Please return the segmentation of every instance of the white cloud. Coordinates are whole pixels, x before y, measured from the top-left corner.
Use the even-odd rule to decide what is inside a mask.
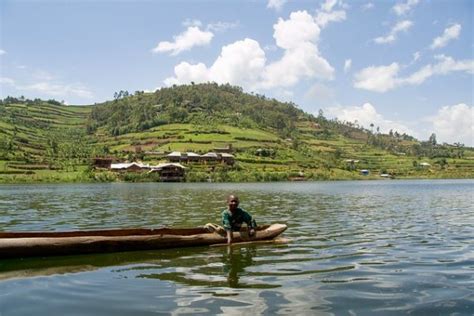
[[[430,46],[431,49],[434,49],[441,48],[447,45],[448,42],[453,39],[457,39],[459,37],[461,30],[461,25],[459,24],[455,24],[445,29],[443,35],[440,36],[435,38]]]
[[[444,55],[440,55],[435,57],[439,62],[433,65],[429,64],[425,66],[418,71],[414,73],[408,77],[400,80],[400,84],[409,84],[418,85],[422,83],[427,79],[432,76],[437,75],[446,75],[452,72],[461,71],[461,72],[474,73],[474,60],[466,60],[456,61],[452,58]]]
[[[294,85],[300,81],[303,77],[329,80],[333,78],[334,69],[331,66],[326,60],[318,55],[317,46],[307,43],[290,50],[286,50],[284,56],[279,60],[267,66],[263,74],[263,80],[259,86],[260,88],[269,89],[275,87],[288,87]]]
[[[21,86],[16,86],[17,89],[20,90],[32,91],[50,96],[58,97],[71,96],[75,96],[83,98],[92,98],[93,96],[92,92],[82,85],[78,85],[70,84],[66,85],[62,84],[57,84],[49,82],[39,82],[33,84]]]
[[[331,66],[324,58],[320,56],[316,44],[319,39],[320,29],[311,16],[305,11],[292,12],[288,20],[279,19],[278,23],[274,25],[274,36],[277,46],[285,50],[284,56],[279,60],[267,66],[263,75],[262,88],[270,88],[278,86],[282,86],[287,87],[295,84],[303,77],[324,79],[328,80],[333,78],[334,69]]]
[[[239,26],[240,22],[239,21],[233,22],[225,22],[219,21],[217,22],[208,24],[206,28],[208,31],[215,32],[222,32],[226,31],[230,29],[233,29]]]
[[[362,6],[362,10],[365,11],[369,10],[373,8],[374,8],[374,4],[370,2],[367,3],[363,5]]]
[[[0,77],[0,84],[4,85],[8,85],[12,88],[21,92],[32,91],[36,93],[42,94],[48,97],[63,97],[74,96],[89,99],[93,97],[93,94],[88,88],[81,84],[64,84],[59,82],[43,81],[37,81],[39,82],[24,84],[26,83],[19,83],[13,79],[5,77]]]
[[[229,22],[217,21],[219,22],[210,23],[205,27],[206,31],[215,32],[223,32],[229,29],[232,29],[237,27],[240,23],[239,21],[233,22]],[[189,27],[196,27],[201,28],[203,27],[203,23],[199,20],[195,19],[185,19],[187,20],[183,21],[182,25],[188,28]]]
[[[413,58],[412,63],[416,62],[417,61],[418,61],[421,56],[421,54],[418,50],[417,52],[413,53]]]
[[[287,1],[288,0],[268,0],[267,7],[267,8],[274,9],[277,11],[281,10],[284,5]]]
[[[212,32],[200,30],[198,26],[189,26],[186,31],[174,37],[174,42],[163,41],[158,44],[152,51],[154,53],[165,53],[169,52],[171,56],[172,55],[176,55],[182,52],[190,49],[196,46],[202,46],[206,45],[210,43],[214,35]]]
[[[194,65],[192,65],[186,62],[182,62],[175,66],[174,70],[176,77],[172,77],[165,79],[164,83],[169,86],[176,84],[180,84],[194,82],[205,82],[209,81],[208,69],[203,63],[199,63]]]
[[[203,25],[201,21],[196,19],[187,19],[183,21],[182,25],[185,27],[190,27],[194,26],[198,27],[202,27],[202,25]]]
[[[419,0],[408,0],[405,2],[401,2],[396,4],[392,9],[396,14],[400,16],[405,14],[409,13],[409,11],[413,9],[413,7],[419,3]]]
[[[394,42],[397,38],[398,33],[402,32],[406,32],[413,24],[413,22],[408,20],[402,20],[404,21],[400,21],[391,29],[390,33],[385,36],[375,38],[374,41],[379,44],[383,44],[390,43]]]
[[[384,44],[394,42],[396,38],[395,37],[393,34],[389,34],[383,37],[378,37],[374,39],[375,42],[379,44]]]
[[[407,31],[413,24],[414,23],[408,20],[404,20],[397,23],[392,30],[392,33],[397,33],[403,31]]]
[[[220,55],[210,69],[210,76],[212,80],[221,83],[229,82],[235,84],[248,87],[253,85],[258,79],[264,68],[266,60],[264,52],[257,41],[250,39],[245,39],[242,41],[238,41],[232,44],[223,47]]]
[[[229,83],[236,84],[247,87],[252,87],[258,79],[263,70],[265,63],[265,54],[256,41],[248,38],[223,47],[219,56],[210,68],[202,63],[192,65],[186,62],[182,62],[174,68],[175,77],[167,78],[164,84],[184,84],[192,81],[197,82],[202,82],[213,81],[219,83]]]
[[[370,103],[365,103],[361,106],[357,106],[341,107],[343,106],[330,107],[326,109],[326,113],[337,118],[341,121],[352,122],[356,122],[366,128],[370,128],[370,124],[374,124],[375,127],[380,127],[380,132],[388,134],[389,130],[397,131],[402,134],[405,133],[410,135],[414,135],[414,132],[404,124],[402,123],[386,119],[376,111],[375,107]]]
[[[363,69],[354,75],[354,87],[371,91],[380,92],[385,92],[404,85],[419,85],[429,78],[436,75],[446,75],[453,72],[461,72],[474,73],[474,60],[465,60],[457,61],[450,57],[442,55],[436,56],[438,63],[434,64],[429,64],[412,74],[406,77],[399,77],[398,74],[400,67],[397,62],[387,66],[371,66]]]
[[[346,19],[346,12],[341,10],[337,10],[339,11],[325,12],[320,12],[317,14],[316,21],[319,26],[323,28],[324,27],[330,22],[336,22],[341,21]]]
[[[250,90],[267,89],[278,87],[288,87],[297,83],[303,78],[317,78],[328,80],[333,78],[334,70],[330,64],[321,56],[317,47],[320,31],[312,16],[305,11],[298,11],[290,14],[290,18],[286,20],[280,18],[274,26],[274,38],[277,46],[285,51],[281,59],[267,65],[265,53],[257,41],[248,38],[223,47],[220,55],[210,68],[202,64],[193,65],[183,62],[175,67],[175,76],[165,80],[165,84],[180,84],[189,83],[191,79],[196,82],[214,81],[220,83],[228,83],[240,85]]]
[[[474,107],[463,103],[455,105],[442,107],[435,115],[423,119],[422,122],[428,122],[428,126],[424,126],[418,121],[415,130],[407,126],[405,123],[388,119],[381,115],[371,103],[365,103],[360,106],[351,106],[345,107],[341,106],[329,107],[325,109],[325,113],[333,117],[337,117],[340,121],[355,122],[364,127],[370,129],[370,124],[374,124],[374,129],[379,126],[382,133],[387,133],[391,130],[395,132],[404,133],[422,139],[428,139],[429,135],[434,132],[436,134],[438,142],[444,142],[451,143],[460,142],[468,146],[474,146]]]
[[[342,2],[335,0],[327,0],[321,5],[321,9],[317,11],[317,16],[316,14],[315,20],[319,27],[324,28],[328,23],[341,21],[346,19],[346,12],[343,10],[333,10],[335,6],[340,5],[338,6],[343,6]]]
[[[354,87],[371,91],[380,92],[385,92],[389,90],[393,89],[398,85],[396,77],[398,73],[400,68],[397,62],[387,66],[371,66],[363,69],[354,75]]]
[[[13,79],[6,77],[0,77],[0,84],[7,85],[15,85],[15,81]]]
[[[350,59],[346,59],[344,63],[344,72],[347,73],[351,68],[352,64],[352,60]]]
[[[290,14],[290,18],[286,20],[279,18],[278,22],[273,26],[274,30],[273,38],[275,38],[277,46],[278,46],[284,49],[290,49],[298,47],[305,43],[310,42],[316,43],[319,39],[320,29],[311,16],[305,11],[297,11]]]
[[[338,0],[326,0],[325,2],[321,4],[321,9],[328,12],[332,11],[333,7],[337,4]]]
[[[432,122],[433,130],[436,134],[439,142],[446,142],[450,143],[461,142],[468,146],[474,146],[474,107],[466,105],[464,102],[459,104],[450,106],[445,106],[440,109],[435,116],[429,118],[428,120]]]
[[[0,49],[0,56],[3,55],[5,55],[7,52],[4,50]]]

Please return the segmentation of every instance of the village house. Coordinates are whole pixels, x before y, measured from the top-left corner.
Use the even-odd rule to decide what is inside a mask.
[[[192,152],[186,152],[181,158],[183,159],[181,160],[187,163],[192,162],[199,162],[200,160],[200,155]]]
[[[152,169],[149,165],[145,165],[141,163],[133,162],[131,163],[119,163],[111,164],[110,169],[111,171],[124,172],[140,172]]]
[[[235,157],[231,154],[227,153],[223,153],[221,154],[220,154],[222,162],[228,165],[234,165],[235,161]]]
[[[219,156],[214,152],[209,152],[200,156],[200,160],[205,163],[209,163],[216,162],[219,160]]]
[[[160,181],[167,182],[180,182],[185,180],[185,167],[182,165],[178,163],[163,163],[156,166],[152,166],[150,171],[148,172],[157,172],[160,176]]]
[[[174,151],[167,155],[168,160],[171,162],[177,162],[177,163],[181,162],[181,152]]]
[[[94,157],[92,163],[93,167],[97,169],[110,169],[112,162],[113,164],[114,158],[110,157]]]
[[[217,163],[221,162],[230,165],[234,165],[235,161],[235,156],[231,154],[227,153],[221,153],[209,152],[205,154],[201,155],[191,152],[182,153],[177,151],[171,153],[166,156],[170,163],[183,163],[200,162],[205,164],[212,163]]]

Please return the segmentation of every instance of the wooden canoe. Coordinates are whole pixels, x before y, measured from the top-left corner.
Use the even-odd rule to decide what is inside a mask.
[[[211,233],[203,227],[189,228],[131,229],[122,229],[87,231],[55,232],[8,232],[0,233],[0,258],[15,258],[39,256],[50,256],[71,255],[91,253],[98,253],[132,251],[211,245],[225,243],[226,237],[215,232]],[[258,227],[256,235],[250,239],[245,232],[234,232],[234,242],[242,242],[268,240],[275,238],[288,228],[286,224],[273,224]]]

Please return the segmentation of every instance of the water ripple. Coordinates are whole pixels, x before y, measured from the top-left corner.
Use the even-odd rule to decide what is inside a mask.
[[[196,226],[208,222],[219,222],[219,215],[225,204],[226,195],[232,192],[240,195],[243,207],[252,212],[260,223],[285,222],[290,227],[284,234],[291,241],[286,244],[237,246],[230,248],[197,248],[42,259],[0,260],[0,312],[9,315],[52,314],[112,314],[117,315],[166,313],[221,314],[362,314],[366,315],[393,314],[474,314],[474,246],[471,239],[474,235],[473,181],[450,181],[395,181],[247,184],[119,184],[18,186],[0,186],[0,229],[13,231],[90,229],[120,227]]]

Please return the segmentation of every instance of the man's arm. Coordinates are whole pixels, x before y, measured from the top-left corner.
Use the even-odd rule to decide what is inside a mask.
[[[250,238],[251,237],[255,235],[256,226],[255,228],[255,222],[252,217],[248,212],[244,211],[243,212],[243,218],[247,225]]]
[[[232,229],[230,221],[230,214],[226,211],[225,210],[222,214],[222,223],[224,228],[226,232],[227,239],[227,243],[230,244],[232,243],[233,239]]]
[[[228,245],[232,244],[233,238],[233,234],[231,230],[226,230],[227,236],[227,244],[230,244]]]

